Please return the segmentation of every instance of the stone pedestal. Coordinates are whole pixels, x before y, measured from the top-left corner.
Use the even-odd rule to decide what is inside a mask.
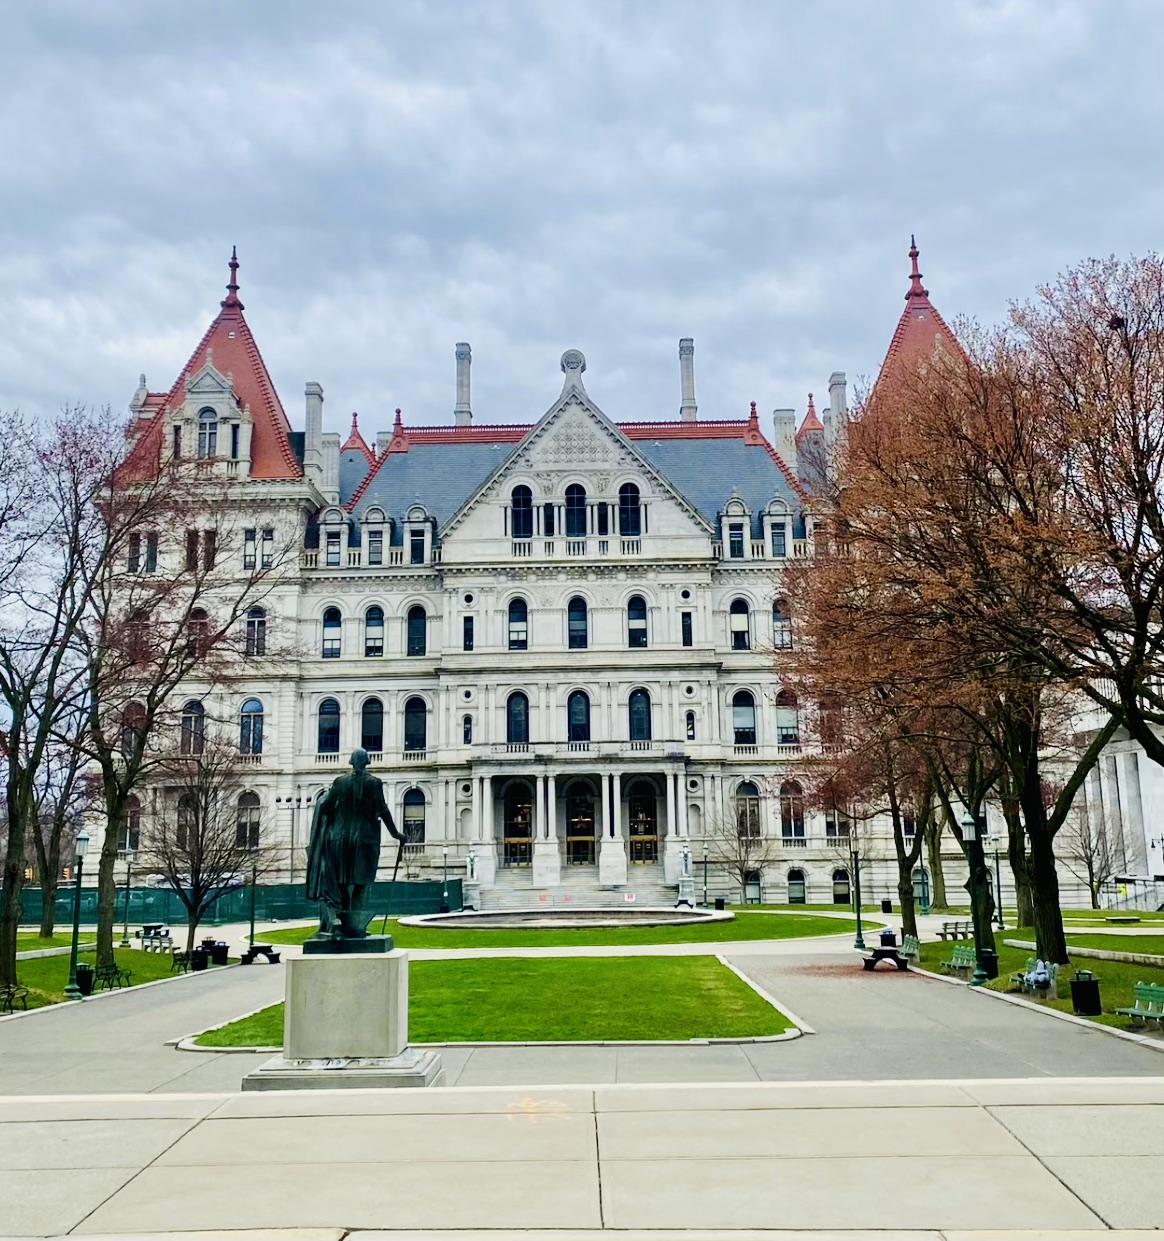
[[[475,880],[481,887],[492,887],[495,882],[497,866],[495,841],[491,840],[475,842],[473,846],[475,854]]]
[[[465,909],[481,910],[481,887],[478,881],[465,879],[462,886],[462,904]]]
[[[683,876],[682,841],[674,837],[668,836],[664,843],[664,882],[668,885],[677,885]]]
[[[314,1088],[425,1086],[440,1084],[442,1073],[437,1053],[408,1047],[408,956],[400,949],[381,954],[309,956],[287,959],[283,1054],[244,1078],[243,1090]]]
[[[628,878],[628,870],[625,846],[623,840],[618,837],[604,836],[600,842],[599,857],[599,883],[602,887],[625,886]]]
[[[560,859],[557,841],[540,839],[534,841],[532,864],[532,884],[533,888],[557,887],[560,881]]]
[[[679,878],[677,905],[695,908],[695,882],[693,877],[688,876]]]

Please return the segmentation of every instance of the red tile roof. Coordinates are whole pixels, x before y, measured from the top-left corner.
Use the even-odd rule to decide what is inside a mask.
[[[302,477],[302,469],[290,444],[290,425],[262,357],[243,314],[244,307],[238,295],[236,251],[232,250],[227,296],[220,304],[221,308],[168,393],[147,393],[142,412],[150,411],[154,415],[148,425],[141,428],[126,463],[125,474],[141,476],[157,468],[165,416],[185,399],[187,383],[209,360],[221,374],[230,375],[235,399],[250,410],[253,421],[251,445],[251,478],[267,480],[290,480]]]
[[[933,357],[935,350],[950,349],[960,354],[961,349],[955,336],[940,314],[930,301],[928,291],[922,283],[922,276],[918,268],[918,249],[913,235],[909,252],[912,267],[909,289],[905,295],[906,305],[897,325],[879,374],[877,384],[904,367],[915,365]]]
[[[341,447],[341,451],[357,450],[363,453],[370,462],[374,461],[375,455],[362,437],[358,427],[358,414],[353,411],[351,430],[347,439]]]
[[[796,434],[795,438],[798,444],[804,436],[814,432],[823,432],[825,428],[819,417],[815,408],[813,394],[809,392],[807,410],[805,418]]]

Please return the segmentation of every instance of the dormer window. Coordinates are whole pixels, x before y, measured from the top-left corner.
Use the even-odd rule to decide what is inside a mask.
[[[216,412],[209,408],[204,408],[198,414],[198,425],[197,455],[199,459],[207,459],[214,458],[217,454],[218,420]]]
[[[744,527],[743,523],[734,523],[729,523],[729,558],[736,559],[743,559],[745,554]]]
[[[425,563],[425,538],[424,529],[415,529],[410,530],[410,564],[419,565]]]
[[[175,425],[172,429],[172,458],[179,461],[182,457],[182,439],[183,437],[181,425]]]

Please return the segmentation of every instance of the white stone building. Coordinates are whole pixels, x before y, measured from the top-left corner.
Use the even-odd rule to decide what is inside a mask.
[[[370,751],[397,820],[408,834],[410,874],[473,873],[485,904],[517,899],[559,902],[601,892],[609,899],[673,900],[686,852],[700,888],[707,870],[711,894],[735,891],[725,871],[704,865],[704,839],[740,821],[775,842],[751,892],[776,901],[848,899],[845,823],[805,807],[821,752],[819,713],[781,686],[781,653],[794,639],[781,599],[781,567],[812,554],[814,522],[804,449],[831,440],[845,415],[845,375],[831,374],[823,420],[810,399],[802,426],[791,408],[732,420],[701,418],[695,400],[693,342],[681,339],[678,417],[628,422],[607,415],[586,387],[584,355],[573,348],[561,355],[562,384],[544,413],[526,425],[479,423],[472,412],[469,345],[457,344],[453,422],[414,426],[401,416],[369,446],[354,421],[348,439],[322,432],[323,388],[307,382],[303,431],[293,430],[245,320],[232,257],[228,297],[169,392],[137,391],[134,455],[145,463],[192,456],[230,481],[245,563],[293,548],[295,566],[248,621],[249,679],[195,704],[216,718],[237,721],[243,760],[254,772],[245,813],[260,813],[288,859],[278,878],[301,880],[311,801],[361,745]],[[928,347],[947,329],[922,287],[914,252],[912,285],[886,363]],[[863,877],[866,898],[892,894],[896,877],[889,847]],[[267,632],[283,635],[278,661],[263,657]],[[948,884],[961,882],[958,857],[950,856]],[[386,843],[382,876],[395,856]]]

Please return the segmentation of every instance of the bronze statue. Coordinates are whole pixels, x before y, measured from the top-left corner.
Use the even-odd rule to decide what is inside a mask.
[[[384,798],[382,781],[368,772],[369,756],[362,747],[351,754],[352,773],[335,779],[328,791],[316,801],[307,853],[306,894],[309,900],[318,900],[321,905],[320,933],[307,943],[317,945],[316,950],[339,950],[357,946],[350,941],[367,941],[367,926],[374,914],[363,906],[366,888],[375,881],[380,855],[381,821],[393,837],[403,843]]]

